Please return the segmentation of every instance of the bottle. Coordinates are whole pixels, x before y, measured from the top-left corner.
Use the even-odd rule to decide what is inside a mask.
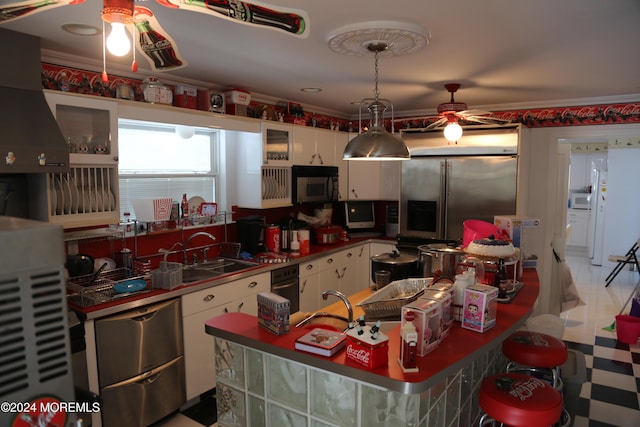
[[[292,13],[286,13],[236,0],[185,0],[185,4],[195,6],[204,7],[210,10],[233,19],[249,23],[277,28],[293,34],[302,34],[306,29],[306,22],[302,16]]]
[[[417,345],[418,337],[416,329],[412,322],[413,315],[409,321],[409,316],[405,317],[406,323],[402,326],[401,333],[400,364],[405,369],[415,369],[417,365]]]
[[[135,22],[136,28],[138,29],[140,46],[146,55],[153,60],[156,69],[163,70],[182,66],[183,62],[178,58],[176,53],[170,40],[157,31],[152,28],[148,20],[145,19]]]
[[[292,230],[292,234],[291,238],[290,247],[291,253],[295,255],[300,254],[300,243],[298,240],[298,231],[296,230]]]
[[[182,217],[183,218],[188,218],[189,216],[189,206],[186,193],[183,194],[181,205]]]
[[[500,298],[507,298],[507,290],[509,283],[509,276],[506,269],[504,258],[500,258],[498,262],[498,269],[494,277],[494,286],[498,287],[499,291],[498,296]]]

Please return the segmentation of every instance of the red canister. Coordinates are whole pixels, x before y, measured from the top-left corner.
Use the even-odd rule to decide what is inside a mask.
[[[265,245],[268,251],[279,253],[281,249],[280,240],[280,227],[277,225],[267,225],[265,228]]]

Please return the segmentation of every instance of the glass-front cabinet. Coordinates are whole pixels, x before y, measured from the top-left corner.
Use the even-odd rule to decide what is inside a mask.
[[[293,126],[288,124],[271,122],[262,122],[261,126],[263,155],[263,164],[271,166],[291,166],[293,163],[293,152],[292,148]]]
[[[119,221],[118,185],[117,102],[91,96],[45,91],[45,96],[63,134],[67,141],[70,155],[70,169],[68,173],[48,173],[46,182],[47,196],[46,216],[49,222],[61,224],[66,228],[111,224]]]

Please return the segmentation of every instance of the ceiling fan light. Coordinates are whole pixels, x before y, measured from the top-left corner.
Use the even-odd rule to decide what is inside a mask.
[[[106,40],[106,46],[110,53],[116,56],[124,56],[129,52],[131,47],[130,42],[125,30],[125,25],[121,23],[113,22],[111,25],[112,28],[110,34]]]
[[[444,128],[444,135],[447,140],[451,142],[457,142],[463,134],[463,130],[461,126],[456,122],[451,122]]]

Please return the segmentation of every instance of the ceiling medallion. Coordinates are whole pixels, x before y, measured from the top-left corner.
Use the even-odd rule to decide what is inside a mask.
[[[372,43],[384,43],[388,47],[379,56],[397,56],[410,54],[420,51],[430,40],[431,34],[423,28],[417,25],[391,21],[372,21],[374,22],[363,23],[346,26],[339,29],[330,36],[328,42],[330,49],[337,53],[354,56],[362,56],[372,54],[368,47]]]

